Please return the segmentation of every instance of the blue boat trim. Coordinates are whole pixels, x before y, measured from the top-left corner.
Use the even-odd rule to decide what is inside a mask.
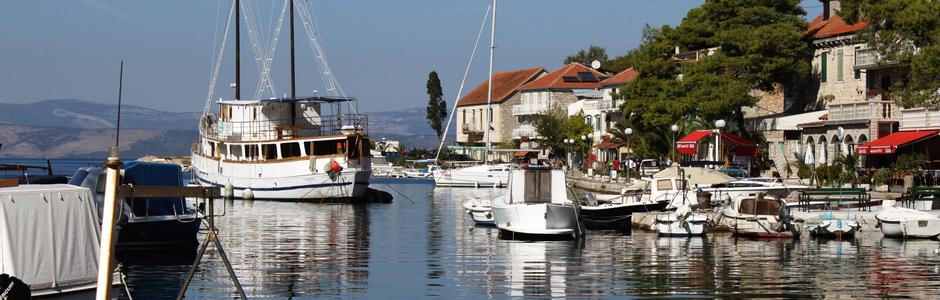
[[[265,188],[250,188],[254,191],[279,191],[296,189],[307,188],[330,187],[351,185],[355,182],[336,182],[338,183],[315,184],[287,187]],[[210,181],[196,175],[197,180],[204,183],[219,187],[224,187],[225,185]],[[246,187],[241,187],[233,186],[234,189],[239,190],[243,190],[248,188]],[[364,183],[356,183],[361,184],[368,184]]]

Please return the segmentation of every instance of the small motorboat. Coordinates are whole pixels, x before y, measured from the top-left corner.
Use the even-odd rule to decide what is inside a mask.
[[[885,237],[900,238],[932,238],[940,235],[940,217],[927,212],[911,209],[895,207],[893,203],[884,203],[884,209],[875,216],[878,221],[877,225],[881,230]]]
[[[741,197],[732,200],[731,204],[721,209],[718,222],[722,222],[729,227],[736,236],[764,238],[794,238],[799,236],[802,228],[797,225],[803,221],[790,218],[789,208],[784,200],[759,193],[754,196]]]
[[[476,225],[481,226],[495,226],[490,200],[475,198],[466,201],[463,205],[464,208]]]
[[[544,166],[523,166],[519,169],[514,169],[510,172],[509,183],[509,191],[491,201],[493,216],[501,238],[523,240],[569,240],[582,236],[584,229],[579,217],[580,209],[569,197],[570,196],[565,175],[561,170],[554,170]]]
[[[439,168],[431,169],[432,175],[429,176],[434,178],[436,186],[447,187],[504,187],[509,180],[511,164],[485,164],[481,165],[450,169],[443,169]]]
[[[657,216],[651,229],[657,232],[659,236],[701,236],[705,234],[708,224],[708,219],[706,215],[695,212],[691,206],[684,205],[679,207],[674,211],[662,216]]]
[[[687,193],[684,189],[682,179],[677,177],[671,178],[659,178],[638,181],[630,187],[623,190],[620,195],[610,195],[596,196],[588,193],[578,198],[581,205],[581,217],[586,228],[590,230],[630,230],[632,213],[643,212],[654,212],[663,210],[677,199],[683,199],[683,193]]]
[[[825,238],[845,239],[853,237],[855,233],[859,230],[860,225],[857,221],[842,217],[838,217],[831,213],[824,213],[817,219],[807,221],[806,230],[813,236]]]

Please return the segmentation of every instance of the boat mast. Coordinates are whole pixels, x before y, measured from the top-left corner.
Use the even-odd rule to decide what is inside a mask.
[[[240,58],[240,0],[235,0],[235,101],[240,99]]]
[[[497,0],[493,0],[493,8],[491,32],[491,42],[489,56],[489,61],[487,102],[487,108],[486,112],[487,118],[486,126],[487,126],[484,136],[486,143],[484,154],[484,164],[488,163],[488,156],[491,146],[490,131],[492,120],[492,110],[491,106],[492,102],[493,76],[493,70],[495,46],[496,30],[496,16]]]
[[[291,99],[296,99],[295,76],[295,46],[294,39],[295,41],[294,26],[294,0],[287,0],[291,2],[290,3],[290,19],[289,17],[290,25],[290,67],[291,75],[290,73],[291,87]],[[296,120],[296,113],[295,102],[291,101],[291,126],[295,125]]]

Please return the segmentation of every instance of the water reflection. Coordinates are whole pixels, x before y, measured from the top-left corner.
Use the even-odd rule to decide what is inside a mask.
[[[462,208],[462,202],[471,197],[494,197],[506,190],[437,188],[426,182],[394,180],[377,182],[372,186],[392,193],[396,201],[391,204],[350,205],[249,201],[226,202],[228,215],[218,220],[222,241],[250,298],[408,298],[423,297],[460,298],[559,297],[563,296],[602,297],[647,295],[672,297],[739,298],[843,297],[852,298],[893,297],[932,298],[940,294],[940,258],[932,252],[940,246],[936,240],[906,241],[883,239],[878,232],[861,232],[856,238],[847,240],[820,240],[804,237],[799,240],[756,240],[735,238],[726,233],[713,233],[705,237],[661,238],[654,233],[636,230],[630,235],[594,230],[581,242],[527,242],[498,240],[496,228],[475,227]],[[158,264],[146,259],[127,263],[132,289],[138,299],[171,298],[189,266],[183,264]],[[233,290],[216,251],[210,250],[187,295],[194,298],[233,297]]]

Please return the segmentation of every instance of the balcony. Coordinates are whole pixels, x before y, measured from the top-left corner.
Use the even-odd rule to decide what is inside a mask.
[[[533,103],[525,103],[513,106],[512,109],[512,116],[539,114],[548,110],[549,108],[547,101],[545,102],[540,101]]]
[[[512,130],[512,136],[514,139],[518,139],[522,137],[534,138],[538,136],[538,132],[535,127],[531,125],[525,124],[516,129]]]
[[[461,131],[466,134],[478,134],[483,132],[483,127],[479,124],[476,122],[472,122],[474,123],[465,123],[461,125]]]
[[[891,101],[861,101],[857,102],[830,104],[828,115],[829,114],[828,123],[834,123],[867,120],[896,120],[901,117],[899,107]]]
[[[906,109],[901,111],[900,130],[913,130],[936,129],[940,129],[940,110],[932,110],[924,108],[916,108],[912,109]]]
[[[870,49],[866,49],[858,50],[856,53],[855,69],[875,69],[889,67],[894,66],[899,64],[895,61],[882,61],[881,55],[874,49],[868,48]]]
[[[624,100],[620,99],[613,99],[611,100],[598,100],[598,102],[597,106],[598,110],[607,112],[608,111],[612,111],[619,110],[620,106],[624,103]]]

